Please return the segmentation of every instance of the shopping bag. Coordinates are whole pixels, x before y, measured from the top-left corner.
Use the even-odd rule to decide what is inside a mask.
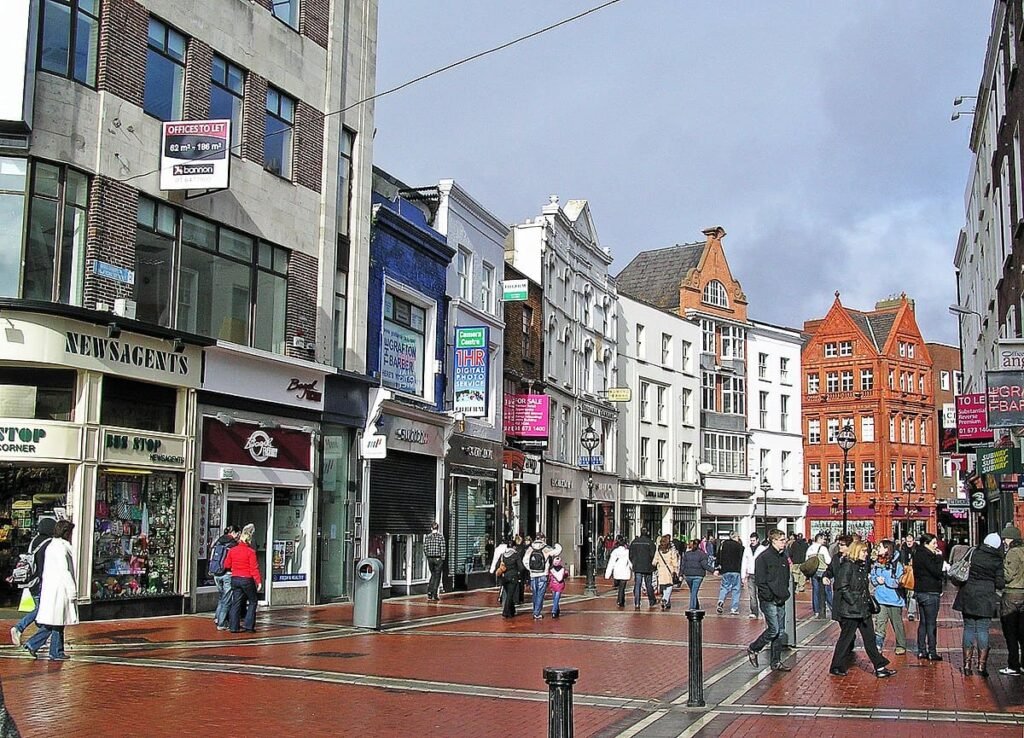
[[[35,608],[35,601],[28,588],[22,590],[22,594],[18,610],[21,612],[32,612]]]

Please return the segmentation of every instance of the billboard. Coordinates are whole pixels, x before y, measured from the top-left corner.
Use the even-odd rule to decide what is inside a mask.
[[[549,425],[549,399],[546,395],[530,394],[506,394],[504,400],[504,431],[509,437],[518,438],[547,438]]]
[[[229,183],[230,147],[230,120],[168,121],[162,124],[162,135],[160,165],[160,190],[217,189],[226,189]]]
[[[989,428],[1007,428],[1024,426],[1024,371],[990,371],[986,373],[987,392],[986,397],[987,420]]]
[[[486,417],[488,413],[489,347],[489,333],[486,326],[456,327],[453,373],[453,391],[454,395],[453,410],[468,417]]]
[[[957,436],[959,442],[990,442],[994,436],[986,421],[986,397],[984,393],[958,395],[955,399]]]

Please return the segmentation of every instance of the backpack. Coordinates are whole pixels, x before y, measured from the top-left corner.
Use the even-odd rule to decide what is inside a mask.
[[[544,572],[546,562],[546,558],[542,550],[532,549],[529,558],[529,568],[531,572],[536,572],[540,573]]]
[[[509,549],[499,560],[499,564],[496,571],[496,577],[503,581],[514,582],[518,577],[518,569],[517,560],[519,556],[518,552],[513,549]]]
[[[36,557],[40,551],[44,550],[50,539],[46,539],[35,549],[29,548],[28,552],[23,554],[19,554],[11,575],[10,581],[15,587],[23,589],[32,587],[38,582],[39,576]]]
[[[211,576],[217,576],[221,575],[225,572],[224,563],[227,553],[232,546],[226,543],[216,543],[212,549],[208,565],[208,574]]]

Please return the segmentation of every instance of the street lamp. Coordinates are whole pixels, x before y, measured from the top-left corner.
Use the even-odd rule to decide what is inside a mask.
[[[760,489],[762,491],[764,514],[764,540],[768,541],[768,493],[773,489],[767,479],[767,475],[763,474]]]
[[[843,508],[843,526],[842,528],[844,537],[848,534],[848,507],[847,462],[849,452],[853,447],[857,440],[856,436],[851,425],[847,424],[837,434],[836,441],[843,453],[842,482]]]
[[[910,532],[910,527],[909,512],[911,504],[911,498],[915,490],[916,484],[914,478],[911,476],[904,480],[903,489],[907,496],[907,504],[904,510],[904,516],[906,528],[905,534]]]
[[[591,510],[592,520],[589,539],[586,583],[585,588],[585,594],[595,596],[597,592],[595,576],[596,563],[595,548],[597,520],[597,511],[594,503],[592,471],[593,467],[593,452],[600,442],[600,436],[591,425],[581,433],[580,443],[587,452],[588,470],[588,499]]]

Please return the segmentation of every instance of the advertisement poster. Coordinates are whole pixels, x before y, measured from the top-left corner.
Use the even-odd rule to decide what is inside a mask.
[[[423,395],[423,335],[389,321],[385,321],[382,332],[381,369],[383,385],[403,392],[419,395]]]
[[[1024,371],[991,371],[986,374],[987,391],[986,395],[987,403],[987,419],[989,428],[1010,428],[1024,425]]]
[[[456,327],[455,350],[453,370],[454,411],[463,413],[467,417],[487,417],[489,364],[488,328],[482,327]]]
[[[955,396],[956,414],[957,437],[960,442],[990,442],[994,436],[986,421],[986,397],[984,393],[976,393]]]
[[[547,438],[549,422],[549,399],[546,395],[530,394],[506,394],[504,405],[504,430],[509,436],[519,438]]]
[[[166,191],[196,189],[226,189],[229,183],[230,149],[230,120],[168,121],[162,124],[162,137],[160,163],[160,189]]]

